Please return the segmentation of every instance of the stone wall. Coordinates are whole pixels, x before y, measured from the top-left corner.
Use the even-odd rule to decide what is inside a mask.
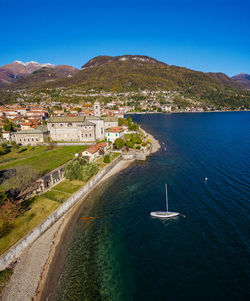
[[[98,183],[108,171],[112,169],[122,158],[121,156],[118,157],[106,167],[102,170],[92,179],[84,186],[71,197],[54,212],[39,225],[23,238],[20,240],[12,247],[6,252],[0,256],[0,270],[4,269],[20,255],[24,250],[28,246],[32,243],[39,237],[48,229],[61,217],[66,213]]]

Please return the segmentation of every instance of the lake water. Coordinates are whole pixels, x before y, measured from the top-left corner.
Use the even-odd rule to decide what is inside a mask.
[[[135,115],[131,117],[159,140],[162,146],[161,150],[152,156],[145,162],[136,162],[107,182],[98,187],[85,201],[68,236],[69,248],[65,250],[66,257],[55,289],[48,300],[140,300],[144,301],[171,300],[249,300],[250,267],[249,262],[250,240],[249,236],[250,230],[249,212],[250,206],[250,112],[228,112],[226,113],[214,113]],[[170,211],[180,212],[187,216],[168,220],[150,218],[150,211],[165,210],[165,182],[169,185],[168,190]],[[87,224],[80,218],[84,215],[96,217]]]

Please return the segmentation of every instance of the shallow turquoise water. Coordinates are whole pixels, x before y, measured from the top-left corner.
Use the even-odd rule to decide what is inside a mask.
[[[137,162],[121,173],[99,187],[85,202],[74,227],[70,245],[57,287],[48,300],[228,300],[246,300],[250,297],[249,284],[250,280],[249,271],[250,228],[249,215],[250,203],[249,180],[250,164],[249,160],[250,140],[250,112],[234,112],[230,113],[151,115],[137,115],[132,117],[162,142],[162,149],[144,162]],[[186,218],[179,217],[171,220],[160,220],[149,217],[150,211],[164,209],[164,183],[169,183],[169,202],[170,210],[185,214]],[[84,215],[97,217],[87,225],[80,217]],[[203,181],[206,176],[208,181]]]

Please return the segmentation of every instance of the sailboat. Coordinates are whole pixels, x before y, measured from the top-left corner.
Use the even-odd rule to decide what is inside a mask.
[[[169,212],[168,209],[168,197],[167,184],[165,184],[166,196],[166,211],[161,211],[151,212],[150,215],[154,217],[163,218],[169,218],[174,217],[180,215],[180,213],[176,212]]]

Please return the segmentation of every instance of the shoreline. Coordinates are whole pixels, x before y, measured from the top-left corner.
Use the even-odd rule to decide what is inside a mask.
[[[180,111],[162,112],[127,112],[126,115],[131,115],[152,114],[167,114],[167,115],[171,114],[194,113],[217,113],[234,112],[250,112],[250,110],[218,110],[214,111],[200,111],[202,112],[196,111]]]
[[[18,259],[16,264],[13,270],[13,274],[4,289],[0,300],[6,301],[19,300],[44,300],[42,299],[43,294],[46,290],[45,286],[46,282],[49,277],[51,269],[50,268],[52,263],[56,258],[65,236],[66,232],[71,230],[67,228],[73,218],[77,213],[77,209],[84,204],[84,201],[92,192],[96,188],[105,181],[127,168],[135,159],[131,160],[122,160],[115,165],[94,187],[63,216],[33,243],[25,249]],[[153,136],[142,129],[148,136],[148,137],[152,142],[152,146],[150,155],[158,151],[161,147],[159,142]]]

